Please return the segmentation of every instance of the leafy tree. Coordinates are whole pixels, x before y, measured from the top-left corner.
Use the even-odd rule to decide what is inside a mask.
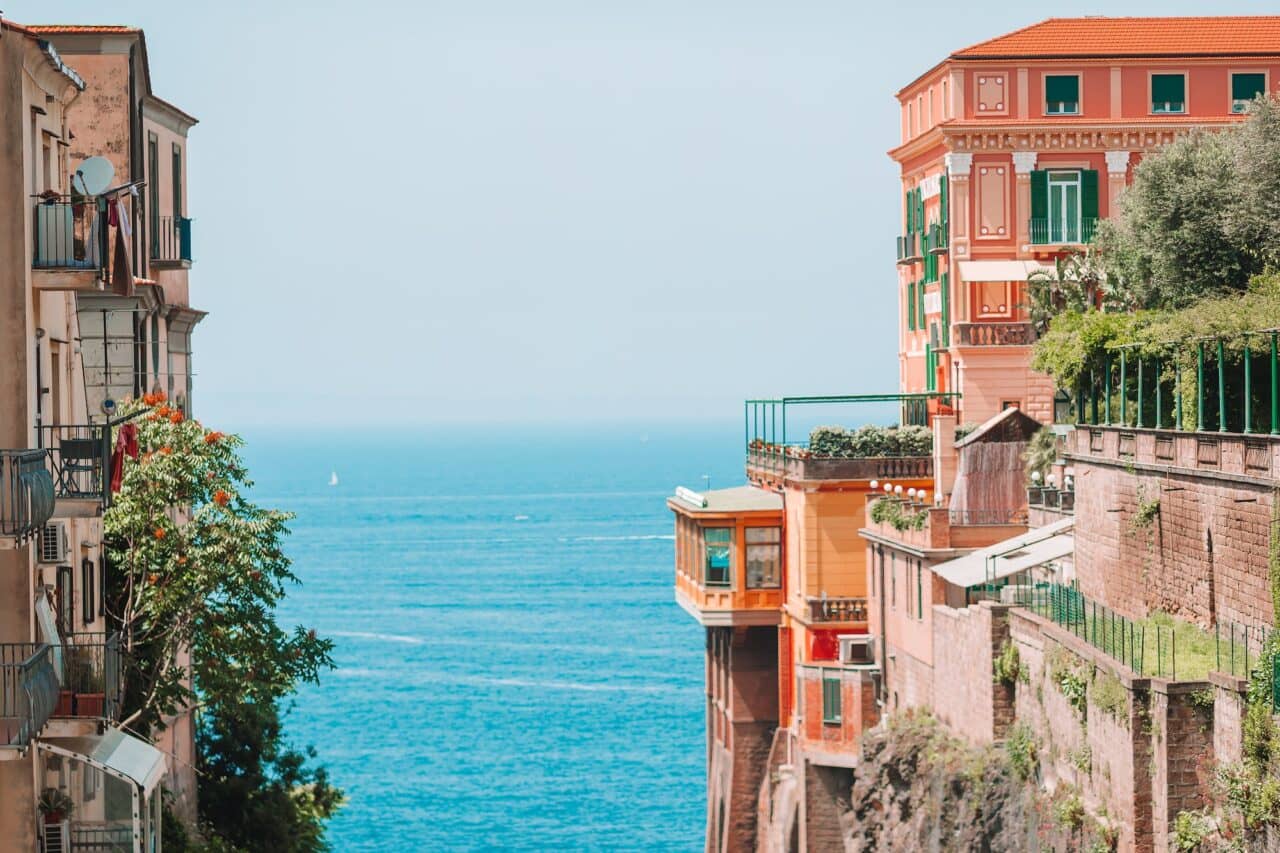
[[[324,769],[306,766],[313,752],[297,752],[283,744],[278,703],[302,682],[317,682],[321,670],[332,666],[332,642],[301,626],[286,631],[274,614],[289,585],[297,582],[281,544],[291,515],[254,504],[244,494],[251,484],[237,450],[243,442],[237,437],[209,430],[165,404],[162,394],[127,403],[122,412],[137,429],[138,458],[124,458],[121,486],[104,515],[104,540],[110,567],[107,614],[119,625],[125,661],[125,726],[146,731],[164,726],[166,717],[188,708],[196,711],[201,827],[208,851],[273,850],[302,853],[323,849],[323,824],[342,803],[342,792],[330,785]]]

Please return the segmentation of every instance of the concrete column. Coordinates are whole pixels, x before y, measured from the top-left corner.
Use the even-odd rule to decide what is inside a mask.
[[[956,421],[956,415],[935,415],[933,419],[934,477],[934,496],[943,498],[943,506],[947,503],[946,499],[952,491],[957,471],[957,460],[954,444]]]
[[[1117,203],[1119,195],[1124,189],[1127,183],[1128,166],[1130,158],[1130,152],[1125,150],[1105,151],[1108,176],[1108,197],[1107,216],[1114,216],[1117,210]]]
[[[945,156],[945,165],[948,176],[948,190],[950,233],[950,257],[967,257],[970,232],[970,177],[972,166],[973,154],[949,152]]]
[[[1031,207],[1030,184],[1030,174],[1035,168],[1038,154],[1034,151],[1017,151],[1012,154],[1016,179],[1016,195],[1014,212],[1016,241],[1020,250],[1029,244],[1029,220]]]

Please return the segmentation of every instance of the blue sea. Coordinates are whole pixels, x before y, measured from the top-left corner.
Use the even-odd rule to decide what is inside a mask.
[[[676,484],[719,487],[742,483],[740,426],[722,428],[605,427],[567,432],[546,427],[368,432],[250,431],[246,451],[258,502],[297,513],[287,547],[300,580],[281,612],[284,625],[305,624],[336,641],[336,669],[300,691],[287,723],[293,742],[314,745],[349,802],[330,826],[329,839],[337,851],[480,850],[701,850],[703,842],[705,768],[702,630],[673,602],[672,521],[664,501]]]

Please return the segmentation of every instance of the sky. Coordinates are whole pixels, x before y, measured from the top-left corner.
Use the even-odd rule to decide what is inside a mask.
[[[195,332],[195,408],[204,421],[227,427],[713,421],[739,418],[746,397],[896,391],[895,237],[900,228],[898,172],[886,152],[898,143],[897,90],[954,50],[1054,15],[1205,14],[1205,4],[1190,2],[914,2],[910,7],[825,0],[512,0],[174,3],[170,0],[8,0],[5,16],[22,23],[121,23],[145,28],[155,92],[201,119],[189,138],[189,214],[195,219],[191,303],[212,313]],[[1218,2],[1213,14],[1274,12],[1262,2]]]

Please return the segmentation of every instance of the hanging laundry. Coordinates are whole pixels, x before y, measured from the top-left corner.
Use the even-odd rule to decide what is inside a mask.
[[[112,494],[120,491],[123,475],[123,465],[125,455],[136,460],[140,454],[137,439],[137,425],[130,423],[121,425],[111,460],[112,469],[110,486]]]

